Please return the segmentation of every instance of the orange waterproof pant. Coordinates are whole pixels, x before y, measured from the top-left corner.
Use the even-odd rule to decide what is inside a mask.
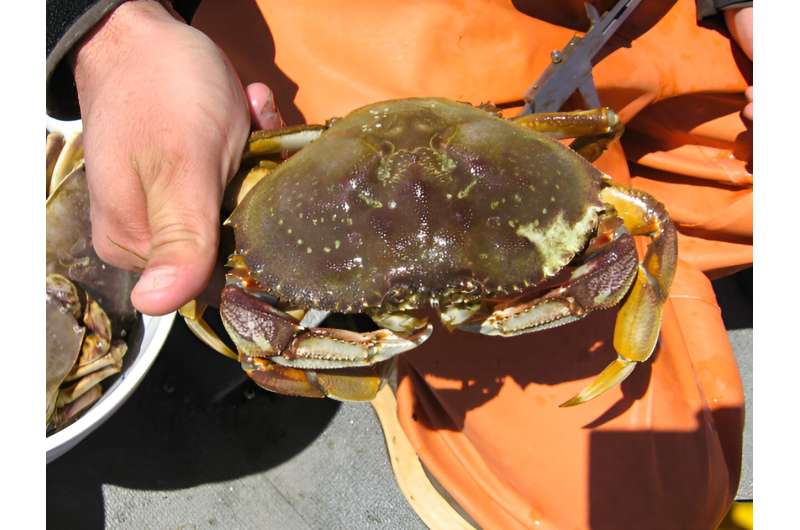
[[[556,405],[575,394],[615,356],[611,344],[615,311],[601,311],[566,327],[505,340],[438,329],[426,344],[403,357],[397,398],[399,420],[427,469],[482,528],[596,529],[709,529],[722,518],[737,489],[741,451],[743,394],[735,362],[708,277],[749,265],[752,260],[752,178],[748,129],[739,114],[752,67],[722,30],[698,25],[693,0],[645,1],[618,32],[593,72],[602,102],[620,112],[628,132],[596,164],[620,182],[640,187],[665,203],[680,232],[680,262],[665,313],[660,343],[651,361],[637,368],[625,383],[586,405],[562,410]],[[563,47],[577,30],[586,30],[580,2],[537,2],[494,0],[372,2],[368,0],[220,2],[204,1],[194,21],[228,53],[245,83],[262,80],[272,87],[286,123],[319,122],[373,101],[412,96],[442,96],[472,102],[516,102],[548,64],[551,50]]]

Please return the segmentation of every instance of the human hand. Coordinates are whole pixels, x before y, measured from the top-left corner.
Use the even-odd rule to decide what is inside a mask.
[[[82,45],[76,53],[75,74],[83,120],[86,169],[91,198],[91,213],[94,248],[101,259],[113,265],[130,269],[145,269],[131,296],[133,304],[145,314],[169,313],[198,295],[206,285],[216,261],[219,237],[219,212],[224,186],[237,169],[250,126],[247,96],[227,58],[208,37],[171,15],[159,2],[147,0],[125,2],[110,15]],[[262,111],[251,114],[261,126],[274,127],[279,123],[270,91],[263,84],[250,88],[250,106]]]
[[[734,40],[751,61],[753,60],[753,7],[736,9],[729,9],[724,12],[727,27]],[[751,85],[745,92],[748,102],[743,111],[743,116],[752,121],[753,119],[753,88]]]

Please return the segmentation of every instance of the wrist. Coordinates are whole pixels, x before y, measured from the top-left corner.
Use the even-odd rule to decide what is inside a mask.
[[[76,83],[80,92],[81,86],[97,76],[104,77],[108,70],[121,63],[141,46],[151,47],[159,41],[159,33],[172,30],[174,25],[184,23],[173,10],[157,0],[130,0],[120,5],[93,29],[74,50],[71,55]]]

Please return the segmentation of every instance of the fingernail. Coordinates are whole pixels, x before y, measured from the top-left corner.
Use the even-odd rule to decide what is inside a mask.
[[[273,93],[269,92],[265,101],[259,113],[259,119],[261,126],[266,129],[283,127],[283,120],[276,106]]]
[[[281,117],[278,113],[272,112],[274,113],[262,113],[259,118],[260,126],[266,130],[279,128],[283,126],[283,121]]]
[[[274,94],[270,91],[267,91],[265,98],[264,103],[262,107],[261,112],[273,112],[276,110],[276,106],[274,98]]]
[[[171,286],[175,281],[177,277],[177,271],[175,267],[169,266],[164,266],[145,270],[133,290],[140,294],[163,290]]]
[[[277,129],[283,127],[283,121],[281,117],[278,113],[262,113],[259,117],[259,124],[262,129],[266,130]]]

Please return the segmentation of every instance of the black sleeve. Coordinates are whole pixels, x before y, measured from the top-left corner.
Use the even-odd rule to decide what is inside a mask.
[[[46,107],[48,115],[58,119],[77,119],[80,115],[77,94],[71,65],[68,56],[70,52],[89,31],[125,0],[47,0],[46,61]],[[186,20],[190,20],[201,0],[177,0],[172,2],[175,10]]]
[[[697,15],[698,19],[702,19],[716,15],[728,9],[750,7],[752,7],[753,1],[731,0],[696,0],[697,10]]]

